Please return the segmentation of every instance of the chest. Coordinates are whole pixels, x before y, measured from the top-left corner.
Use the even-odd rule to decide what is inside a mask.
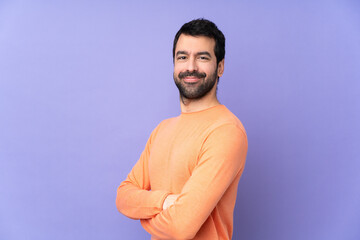
[[[172,192],[180,192],[183,186],[190,177],[198,161],[204,139],[205,132],[195,126],[194,128],[178,129],[169,128],[162,133],[158,134],[158,135],[152,144],[150,152],[149,165],[149,175],[152,189],[165,189]]]

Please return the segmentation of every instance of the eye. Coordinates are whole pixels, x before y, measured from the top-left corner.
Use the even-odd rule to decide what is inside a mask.
[[[208,57],[204,55],[205,56],[200,56],[199,59],[202,60],[209,60],[209,57]]]
[[[177,60],[184,60],[188,57],[184,56],[179,56],[178,55]]]

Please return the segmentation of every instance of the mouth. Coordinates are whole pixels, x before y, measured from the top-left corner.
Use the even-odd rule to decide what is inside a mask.
[[[195,83],[201,80],[200,79],[200,78],[193,76],[186,76],[188,77],[184,77],[183,80],[185,83]]]
[[[195,84],[199,82],[203,79],[205,79],[206,75],[207,74],[196,71],[191,71],[193,72],[185,71],[187,72],[183,72],[179,73],[178,77],[186,84]]]

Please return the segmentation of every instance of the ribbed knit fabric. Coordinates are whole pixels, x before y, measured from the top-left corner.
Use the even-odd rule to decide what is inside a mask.
[[[153,131],[140,158],[126,179],[118,188],[116,202],[118,210],[125,215],[134,219],[141,219],[142,227],[151,234],[153,240],[162,239],[202,239],[206,240],[219,239],[224,240],[231,239],[233,230],[233,213],[236,197],[238,182],[244,169],[247,150],[247,138],[243,125],[223,104],[202,111],[190,113],[182,113],[180,116],[162,121]],[[166,210],[162,210],[162,206],[165,199],[170,194],[180,194],[175,203]]]

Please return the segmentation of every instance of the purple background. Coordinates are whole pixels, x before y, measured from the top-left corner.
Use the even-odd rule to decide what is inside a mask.
[[[248,133],[249,149],[245,171],[240,181],[234,220],[234,239],[257,240],[301,240],[305,239],[360,240],[360,7],[360,2],[347,0],[329,1],[248,1],[130,1],[3,1],[0,6],[0,240],[27,239],[145,239],[150,238],[138,221],[128,219],[117,212],[115,205],[116,189],[136,162],[152,129],[163,119],[179,115],[178,93],[172,79],[172,43],[174,35],[183,23],[198,17],[204,17],[214,21],[227,37],[225,73],[220,82],[219,99],[242,120]]]

